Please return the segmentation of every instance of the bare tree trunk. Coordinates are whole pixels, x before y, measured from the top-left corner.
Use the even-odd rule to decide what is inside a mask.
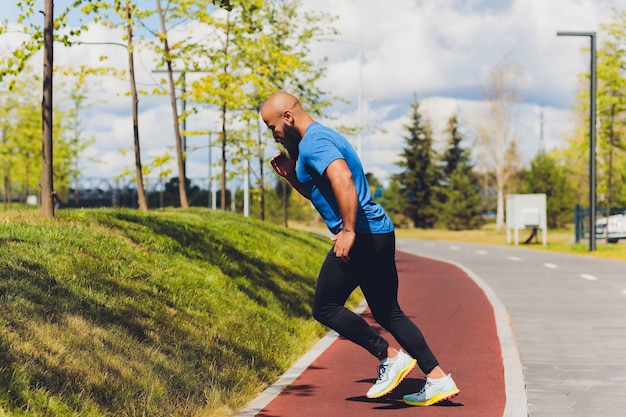
[[[490,73],[481,89],[485,97],[486,106],[488,113],[478,125],[477,134],[477,144],[480,151],[485,170],[492,170],[495,176],[497,191],[496,229],[501,231],[504,226],[504,198],[503,193],[507,182],[511,175],[518,171],[520,160],[516,150],[517,142],[516,121],[518,116],[516,110],[516,104],[522,101],[519,88],[523,80],[523,72],[521,67],[506,55],[503,61],[491,69]]]
[[[8,171],[4,178],[4,187],[5,191],[4,198],[4,207],[5,211],[11,208],[11,201],[12,197],[11,192],[10,175],[9,177]]]
[[[144,212],[148,212],[148,206],[143,182],[143,178],[139,138],[138,119],[138,96],[136,86],[134,66],[133,39],[132,18],[131,5],[129,0],[126,3],[127,34],[128,38],[127,43],[127,47],[129,63],[129,73],[132,101],[133,127],[134,142],[135,164],[138,204],[139,208]]]
[[[10,164],[7,160],[4,170],[4,209],[5,211],[11,208],[11,202],[12,196],[11,197],[10,175]],[[2,140],[3,144],[7,144],[6,131],[6,127],[4,127],[2,131]]]
[[[45,0],[44,17],[44,56],[43,79],[42,118],[42,158],[41,193],[42,213],[44,217],[54,218],[54,208],[55,194],[53,186],[53,107],[52,103],[53,97],[53,41],[54,27],[53,0]]]
[[[221,110],[222,114],[222,162],[221,185],[221,189],[222,189],[220,205],[223,212],[226,208],[226,153],[227,135],[226,128],[227,106],[226,99],[223,97],[224,103],[223,101]],[[230,15],[227,16],[226,38],[223,51],[225,57],[228,53],[230,36]],[[224,73],[227,74],[229,70],[227,60],[225,60]],[[234,202],[234,191],[231,197]],[[222,88],[229,88],[225,84]]]
[[[285,181],[281,181],[282,183],[282,198],[283,214],[284,226],[288,228],[288,206],[287,185]]]
[[[226,136],[227,138],[226,129],[226,105],[227,104],[223,103],[222,108],[222,121],[221,144],[221,148],[222,152],[221,159],[221,164],[222,168],[221,173],[221,186],[220,205],[220,209],[225,212],[226,208],[226,164],[227,160],[226,155]]]
[[[189,205],[187,196],[186,183],[182,139],[180,131],[178,111],[177,108],[175,87],[171,60],[164,15],[160,0],[156,0],[163,36],[163,41],[165,57],[170,88],[170,95],[173,114],[178,166],[178,180],[180,200],[181,207],[188,209]]]
[[[260,121],[257,116],[257,124],[258,146],[259,170],[259,180],[260,202],[260,218],[263,222],[265,219],[265,198],[264,175],[264,163],[262,141]],[[257,113],[259,113],[260,109],[257,109]]]
[[[498,184],[497,187],[497,198],[496,221],[496,230],[501,231],[504,226],[504,201],[503,194],[504,190],[502,185]]]

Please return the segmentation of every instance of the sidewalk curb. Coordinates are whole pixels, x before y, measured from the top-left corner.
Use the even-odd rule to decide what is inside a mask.
[[[253,417],[260,412],[285,389],[294,381],[339,337],[338,333],[331,330],[306,353],[297,361],[274,383],[267,388],[258,396],[253,400],[242,410],[234,417]],[[353,311],[360,315],[367,307],[367,302],[363,299],[359,305]]]

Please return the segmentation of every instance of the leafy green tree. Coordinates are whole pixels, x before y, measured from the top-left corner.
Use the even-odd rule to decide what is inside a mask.
[[[597,64],[596,115],[597,125],[596,134],[597,164],[597,189],[600,205],[604,205],[607,213],[616,205],[626,205],[626,187],[623,180],[626,174],[626,51],[623,47],[626,42],[626,10],[614,9],[614,17],[612,22],[600,25],[604,41],[597,50]],[[586,122],[588,127],[589,90],[586,86],[578,97],[577,107],[587,118]],[[587,127],[579,131],[577,141],[571,145],[588,154],[589,147]],[[589,73],[581,75],[585,79],[589,80]]]
[[[530,163],[530,168],[520,173],[521,181],[522,193],[546,193],[547,226],[550,228],[560,228],[573,221],[574,191],[572,186],[568,179],[567,167],[560,165],[558,159],[544,152],[540,152]]]
[[[35,1],[29,1],[17,1],[21,11],[18,19],[18,23],[32,22],[25,29],[25,34],[30,35],[23,43],[10,54],[0,59],[0,82],[8,75],[15,75],[21,72],[26,66],[28,61],[35,53],[43,48],[43,68],[41,114],[42,118],[41,163],[41,175],[40,179],[42,216],[47,217],[54,217],[54,208],[57,195],[54,189],[53,180],[53,131],[54,119],[53,110],[54,106],[53,99],[53,45],[56,40],[68,46],[70,37],[79,34],[87,28],[83,25],[71,30],[65,31],[59,30],[67,26],[68,14],[87,0],[77,0],[60,13],[59,17],[55,18],[53,0],[44,0],[43,25],[35,24],[33,18],[36,12]],[[12,83],[9,88],[13,88]]]
[[[476,178],[473,174],[469,175],[464,174],[461,170],[455,170],[449,177],[450,186],[443,191],[447,202],[447,204],[440,207],[439,216],[440,221],[450,230],[458,230],[479,229],[484,223],[481,212],[482,213],[483,200],[476,186]]]
[[[393,175],[388,186],[383,189],[381,198],[378,201],[383,207],[393,222],[395,226],[406,228],[411,226],[411,220],[403,214],[404,205],[406,201],[403,196],[402,192],[402,188],[397,175]]]
[[[265,217],[264,201],[265,179],[264,172],[267,135],[263,136],[259,116],[260,107],[267,97],[278,90],[286,90],[297,94],[309,111],[317,115],[328,102],[321,99],[323,92],[315,85],[324,72],[323,66],[309,58],[310,43],[334,31],[327,28],[327,23],[333,19],[323,13],[303,11],[298,1],[266,1],[256,0],[247,2],[224,16],[216,16],[211,23],[215,30],[211,40],[195,45],[203,53],[192,53],[193,47],[186,52],[196,59],[196,67],[204,69],[201,78],[192,84],[189,95],[198,105],[206,107],[217,107],[220,113],[222,160],[221,184],[224,188],[227,180],[226,165],[227,161],[240,163],[231,165],[231,169],[241,167],[245,171],[248,166],[247,161],[256,157],[259,162],[257,171],[253,171],[260,189],[259,201],[261,218]],[[197,61],[198,56],[205,57]]]
[[[598,199],[598,208],[610,213],[613,208],[626,208],[626,103],[624,99],[626,92],[626,53],[623,46],[626,41],[626,10],[620,11],[614,8],[614,21],[600,25],[601,30],[599,38],[603,40],[597,51],[596,126],[596,191]],[[587,205],[589,193],[589,72],[581,74],[580,93],[575,104],[578,128],[568,136],[568,148],[563,151],[569,179],[574,186],[575,201]],[[583,47],[583,52],[588,55],[589,49]]]
[[[38,171],[40,172],[41,163],[39,158],[41,150],[41,104],[32,91],[41,91],[41,77],[33,73],[32,67],[25,67],[22,73],[6,79],[5,89],[0,100],[5,111],[0,116],[0,122],[2,126],[3,140],[0,146],[5,179],[5,194],[11,196],[14,190],[19,190],[20,201],[26,201],[27,196],[34,192],[38,193],[37,185],[39,181]]]
[[[42,121],[41,142],[41,175],[40,180],[42,213],[44,217],[54,217],[54,207],[57,196],[53,181],[54,175],[53,152],[54,133],[53,129],[55,123],[53,93],[54,63],[53,58],[54,43],[59,42],[67,46],[71,45],[70,38],[78,36],[87,29],[87,25],[83,23],[81,15],[79,25],[69,30],[61,30],[67,27],[68,17],[72,11],[82,12],[82,5],[93,3],[95,0],[75,0],[56,16],[53,0],[44,0],[43,25],[36,23],[34,17],[37,11],[33,0],[18,1],[20,9],[18,23],[25,24],[24,33],[30,36],[10,54],[0,59],[0,82],[8,75],[15,75],[23,71],[29,60],[35,53],[43,48],[44,61],[43,70],[41,110]],[[10,84],[9,89],[13,88],[15,84]]]
[[[245,12],[242,21],[247,29],[244,36],[234,42],[244,53],[246,64],[251,73],[252,93],[248,95],[249,109],[242,113],[242,117],[256,122],[256,142],[252,148],[256,150],[258,161],[257,181],[260,191],[259,202],[261,219],[265,218],[265,198],[264,193],[265,185],[264,166],[266,165],[265,152],[269,135],[262,135],[259,114],[261,105],[273,93],[280,90],[293,92],[313,115],[321,115],[322,109],[330,104],[322,98],[325,93],[318,88],[317,81],[323,76],[325,69],[325,60],[313,61],[310,57],[310,44],[319,39],[331,37],[337,33],[332,26],[333,18],[329,13],[303,10],[299,1],[288,1],[265,1],[259,9]]]
[[[59,190],[60,199],[68,197],[69,188],[72,181],[74,181],[74,204],[78,207],[78,181],[81,174],[84,169],[79,166],[83,153],[87,147],[95,142],[94,137],[86,138],[81,113],[92,104],[89,100],[89,91],[86,84],[86,80],[90,74],[99,74],[88,68],[83,66],[77,69],[69,68],[61,72],[63,76],[61,84],[61,100],[55,100],[58,106],[64,109],[55,111],[55,118],[59,126],[58,133],[55,137],[55,162],[54,178]]]
[[[15,154],[18,144],[15,140],[16,138],[10,134],[13,123],[15,119],[16,103],[9,93],[6,81],[0,84],[0,169],[2,170],[4,193],[3,191],[4,209],[6,210],[11,208],[12,196],[12,182],[11,184],[12,169],[15,163]]]
[[[451,230],[462,230],[479,228],[484,222],[481,215],[484,205],[480,193],[480,186],[478,177],[473,171],[473,167],[470,150],[462,147],[463,137],[459,129],[457,116],[453,115],[448,122],[448,132],[449,136],[448,145],[441,158],[441,177],[436,188],[437,198],[434,203],[437,212],[438,222]]]
[[[31,67],[26,66],[21,73],[1,84],[4,89],[0,99],[0,130],[2,134],[2,140],[0,144],[0,168],[3,172],[5,193],[7,197],[7,205],[13,194],[15,189],[21,201],[25,201],[29,195],[38,194],[40,181],[41,160],[42,136],[41,103],[33,91],[41,91],[41,77],[35,74]],[[56,100],[54,108],[53,126],[54,134],[53,142],[55,149],[55,168],[53,174],[54,182],[60,190],[67,190],[79,154],[91,142],[80,136],[79,130],[80,118],[76,108],[64,106],[63,100]],[[73,82],[69,87],[61,82],[59,92],[64,93],[70,87],[70,97],[80,89],[78,82]],[[12,86],[11,90],[7,88],[8,84]],[[62,93],[56,96],[64,97]]]
[[[410,120],[411,124],[407,126],[408,136],[404,138],[406,145],[401,154],[401,160],[396,164],[404,170],[394,176],[400,184],[400,193],[405,200],[401,212],[413,222],[414,227],[425,228],[432,228],[436,222],[436,215],[433,207],[434,197],[434,188],[437,182],[437,175],[435,163],[436,155],[432,146],[433,142],[432,133],[429,123],[422,121],[422,117],[419,111],[419,102],[415,99],[411,106]]]

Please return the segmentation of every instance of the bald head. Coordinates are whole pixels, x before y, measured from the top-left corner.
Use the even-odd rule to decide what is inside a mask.
[[[268,127],[275,133],[275,129],[281,130],[282,125],[286,124],[296,128],[303,136],[308,125],[314,121],[304,110],[296,97],[284,91],[280,91],[271,95],[264,104],[261,109],[261,116]]]
[[[301,109],[300,103],[296,97],[288,93],[283,91],[279,91],[271,95],[266,101],[263,106],[261,111],[262,115],[268,112],[271,114],[281,114],[283,111],[288,110],[293,111],[297,107]]]

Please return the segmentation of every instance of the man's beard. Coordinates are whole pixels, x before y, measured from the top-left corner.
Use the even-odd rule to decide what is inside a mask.
[[[283,129],[285,138],[283,144],[289,155],[290,159],[296,161],[299,155],[299,151],[298,147],[302,137],[299,132],[296,128],[290,125],[283,123]]]

